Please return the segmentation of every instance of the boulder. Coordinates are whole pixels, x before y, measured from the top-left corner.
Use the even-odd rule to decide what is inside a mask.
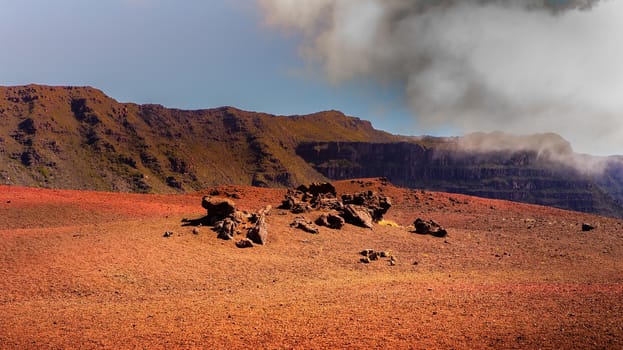
[[[447,232],[444,228],[434,221],[432,220],[425,221],[425,220],[418,218],[414,221],[415,233],[422,234],[429,234],[438,237],[442,238],[447,236]]]
[[[254,246],[253,242],[249,239],[244,239],[236,242],[236,247],[241,248],[251,248]]]
[[[289,225],[292,227],[297,228],[309,233],[316,234],[319,232],[317,227],[310,221],[305,218],[306,217],[299,216],[294,219],[294,221]]]
[[[582,226],[582,231],[586,232],[594,230],[596,228],[592,225],[587,223],[583,223]]]
[[[323,194],[329,194],[333,196],[334,198],[336,195],[336,190],[334,186],[330,183],[326,182],[322,183],[313,183],[308,187],[307,191],[303,191],[303,192],[307,192],[313,196],[317,196]]]
[[[368,209],[362,206],[351,204],[346,204],[344,208],[342,215],[345,221],[351,224],[362,227],[369,228],[373,228],[373,218]]]
[[[254,243],[262,245],[267,242],[268,230],[267,231],[266,217],[271,210],[271,206],[268,206],[254,215],[255,219],[254,225],[250,228],[247,234],[247,238],[251,240]]]
[[[323,213],[320,217],[316,219],[315,223],[320,226],[323,226],[328,227],[332,229],[341,229],[345,223],[345,221],[342,217],[337,214],[333,213]]]
[[[365,207],[369,210],[374,222],[375,221],[380,221],[387,212],[391,207],[391,200],[386,196],[377,194],[372,191],[363,192],[354,194],[342,195],[342,201],[344,205],[352,204]]]
[[[235,203],[230,199],[222,197],[217,197],[205,196],[202,200],[202,207],[207,210],[207,219],[208,223],[212,225],[218,221],[219,221],[234,214],[236,210]]]

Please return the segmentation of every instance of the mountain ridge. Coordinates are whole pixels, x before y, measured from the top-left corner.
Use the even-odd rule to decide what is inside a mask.
[[[514,149],[505,134],[476,134],[460,138],[399,136],[375,129],[370,122],[332,110],[305,115],[279,116],[243,110],[228,106],[209,109],[185,110],[150,104],[120,103],[94,87],[58,87],[35,84],[0,88],[0,183],[40,187],[128,192],[171,193],[193,191],[219,184],[250,185],[264,187],[290,187],[315,181],[382,176],[401,186],[460,193],[541,204],[623,218],[623,166],[600,162],[602,158],[576,155],[565,140],[554,134],[527,135],[530,142],[524,142],[541,148]],[[582,164],[605,164],[599,175],[575,171],[571,163]]]

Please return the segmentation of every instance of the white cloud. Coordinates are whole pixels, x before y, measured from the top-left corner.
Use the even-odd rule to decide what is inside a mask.
[[[393,0],[309,0],[304,2],[288,0],[260,0],[269,22],[287,29],[301,31],[306,38],[301,51],[309,61],[320,65],[330,82],[339,82],[360,77],[364,77],[403,84],[418,123],[425,131],[441,126],[459,128],[466,132],[500,130],[523,133],[556,131],[569,139],[578,151],[597,153],[623,153],[623,97],[623,41],[619,38],[623,30],[623,1],[582,1],[568,2],[565,8],[552,8],[546,0],[448,1],[432,7],[425,1]],[[595,5],[589,10],[574,9],[572,5],[584,7],[588,4]]]

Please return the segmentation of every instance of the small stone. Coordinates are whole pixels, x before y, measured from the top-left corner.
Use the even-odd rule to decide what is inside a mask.
[[[236,242],[235,246],[242,249],[245,248],[251,248],[254,246],[253,242],[249,239],[244,239]]]
[[[198,235],[200,233],[199,229],[195,227],[194,229],[193,227],[192,233],[196,235]]]
[[[364,250],[360,252],[360,254],[366,257],[367,257],[373,253],[375,251],[372,249],[364,249]]]
[[[370,263],[370,259],[368,257],[364,257],[360,259],[360,262],[366,264]]]
[[[166,231],[163,236],[163,237],[167,238],[173,236],[174,233],[170,231]]]
[[[596,228],[592,225],[587,223],[583,223],[582,226],[582,231],[586,232],[594,230]]]

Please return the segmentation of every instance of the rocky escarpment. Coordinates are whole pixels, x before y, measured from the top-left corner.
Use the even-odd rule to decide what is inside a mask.
[[[490,198],[511,200],[620,217],[623,213],[616,190],[620,188],[620,174],[611,174],[607,171],[622,171],[619,167],[589,175],[563,164],[540,156],[533,151],[469,153],[447,147],[430,147],[408,142],[385,143],[341,142],[301,143],[297,149],[297,154],[311,164],[319,172],[331,179],[343,179],[369,177],[386,177],[393,183],[401,186],[473,195]]]

